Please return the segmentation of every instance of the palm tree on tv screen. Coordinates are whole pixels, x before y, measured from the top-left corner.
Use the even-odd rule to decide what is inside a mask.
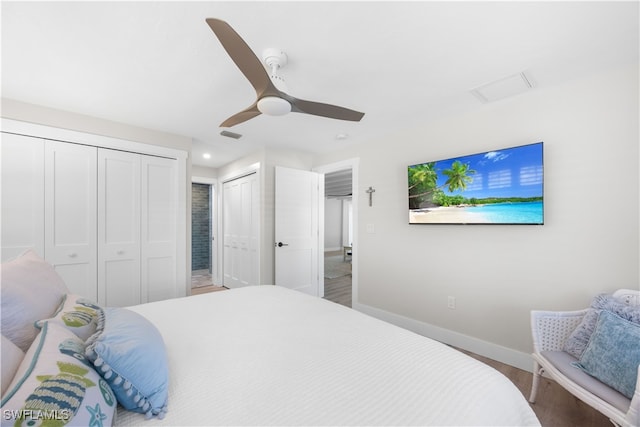
[[[451,169],[446,169],[441,172],[447,177],[446,182],[438,188],[437,183],[437,176],[436,163],[434,162],[412,166],[408,168],[409,180],[409,209],[419,209],[423,203],[433,201],[434,195],[442,188],[447,187],[450,193],[457,190],[466,190],[467,184],[473,181],[472,175],[476,173],[468,164],[464,164],[459,161],[456,161],[452,164]]]
[[[452,165],[451,169],[443,170],[443,174],[447,176],[448,178],[445,184],[450,192],[457,190],[465,190],[467,186],[467,183],[471,183],[474,179],[468,175],[472,175],[476,173],[476,171],[471,169],[470,168],[469,164],[464,164],[459,161],[455,161]]]

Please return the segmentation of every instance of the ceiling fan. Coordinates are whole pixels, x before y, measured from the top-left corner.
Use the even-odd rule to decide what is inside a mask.
[[[263,57],[266,64],[272,72],[268,74],[264,66],[245,42],[233,29],[229,24],[224,21],[209,17],[206,21],[221,43],[231,58],[256,90],[257,99],[251,106],[225,120],[220,126],[229,127],[242,123],[261,114],[274,115],[283,115],[292,111],[330,118],[352,121],[360,121],[364,113],[333,105],[298,99],[286,93],[287,89],[283,79],[277,75],[277,70],[287,64],[287,57],[285,53],[277,49],[269,49],[265,51]]]

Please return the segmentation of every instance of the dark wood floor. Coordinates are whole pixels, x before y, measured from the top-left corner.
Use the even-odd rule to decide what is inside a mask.
[[[566,391],[554,381],[543,377],[540,381],[535,404],[530,404],[543,427],[609,427],[613,424],[603,415]],[[532,379],[531,373],[470,352],[460,350],[470,356],[498,370],[510,379],[518,388],[528,401]]]

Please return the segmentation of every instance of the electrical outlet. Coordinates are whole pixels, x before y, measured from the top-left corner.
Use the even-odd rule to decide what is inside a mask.
[[[448,296],[447,305],[448,308],[451,309],[455,309],[456,307],[456,301],[454,296]]]

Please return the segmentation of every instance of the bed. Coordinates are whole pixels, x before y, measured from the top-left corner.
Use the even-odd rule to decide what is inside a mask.
[[[69,424],[168,426],[206,425],[475,425],[541,425],[519,390],[504,376],[496,370],[445,345],[337,304],[277,286],[254,286],[139,305],[117,310],[141,319],[157,331],[162,346],[141,345],[141,350],[153,353],[138,360],[128,355],[127,363],[139,363],[137,370],[151,370],[153,379],[161,376],[153,355],[161,353],[167,368],[165,405],[161,411],[146,414],[118,408],[111,418],[97,405],[81,403],[77,405],[89,418],[81,419],[79,411]],[[84,369],[82,375],[86,390],[99,390],[110,406],[115,402],[103,379],[86,372],[92,364],[100,375],[117,373],[119,368],[107,366],[107,356],[91,359],[87,349],[85,359],[81,353],[96,334],[86,330],[80,339],[71,339],[55,319],[68,308],[59,308],[53,318],[40,323],[41,331],[23,357],[27,361],[33,358],[36,346],[43,364],[52,357],[45,356],[47,344],[41,336],[61,334],[57,339],[68,348],[74,343],[81,349],[70,351]],[[39,362],[23,362],[3,398],[3,408],[31,408],[28,403],[12,403],[21,392],[12,392],[29,376],[24,365],[38,366]],[[67,296],[62,305],[86,313],[94,309],[108,314],[110,309],[101,309],[78,297]],[[38,375],[40,389],[55,371],[49,366],[46,376]],[[106,317],[98,320],[98,330],[111,322]],[[145,332],[133,345],[156,333]],[[108,381],[114,391],[123,384],[115,385],[113,375]],[[63,344],[55,344],[54,351],[62,352]],[[14,420],[7,421],[6,413],[1,425],[13,424]],[[125,320],[126,328],[137,322]],[[61,366],[59,376],[65,376]]]
[[[130,307],[158,327],[164,338],[171,368],[168,412],[164,420],[153,420],[154,425],[509,425],[537,425],[538,421],[520,392],[509,380],[495,370],[449,347],[334,303],[276,286],[256,286]],[[131,412],[119,412],[116,425],[138,425],[144,416]]]

